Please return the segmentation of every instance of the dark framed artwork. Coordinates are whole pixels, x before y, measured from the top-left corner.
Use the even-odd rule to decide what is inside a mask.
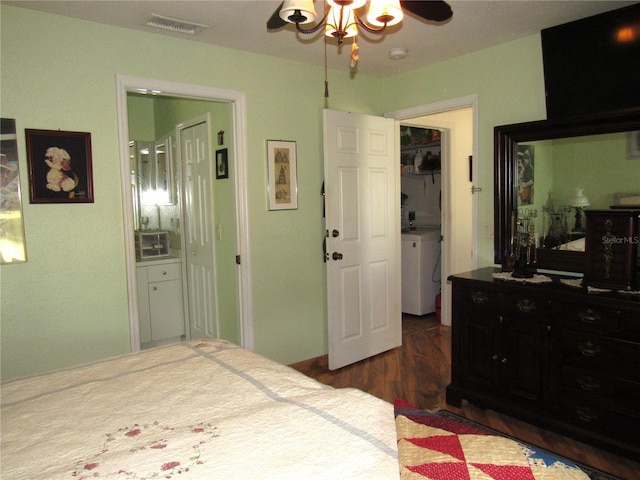
[[[91,140],[90,133],[47,130],[26,129],[27,161],[29,173],[29,183],[30,203],[34,204],[43,203],[94,203],[93,190]]]
[[[216,151],[216,179],[223,179],[229,177],[228,156],[228,149],[224,148],[226,149],[221,149]]]

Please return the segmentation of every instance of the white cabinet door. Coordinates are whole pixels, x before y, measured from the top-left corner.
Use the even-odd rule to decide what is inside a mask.
[[[151,323],[151,332],[152,340],[159,340],[184,335],[183,294],[181,280],[171,280],[167,281],[148,283]]]
[[[137,273],[139,308],[139,317],[140,339],[141,344],[169,339],[185,335],[184,306],[181,270],[181,262],[173,260],[147,265],[137,266]]]

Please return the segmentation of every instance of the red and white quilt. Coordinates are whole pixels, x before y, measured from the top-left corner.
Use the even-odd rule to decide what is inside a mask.
[[[491,431],[418,409],[401,400],[396,400],[394,406],[400,468],[400,478],[407,480],[590,480],[580,468],[564,459],[509,438],[497,435]]]

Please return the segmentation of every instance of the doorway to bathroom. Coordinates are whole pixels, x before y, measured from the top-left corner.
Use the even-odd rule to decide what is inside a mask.
[[[206,193],[205,197],[212,198],[213,204],[224,204],[224,212],[213,211],[214,224],[211,230],[211,245],[215,244],[216,266],[215,297],[224,301],[209,304],[207,314],[214,318],[218,316],[217,336],[228,339],[249,348],[253,347],[253,329],[250,278],[251,259],[248,247],[246,200],[242,192],[246,192],[246,110],[244,93],[198,86],[131,77],[118,76],[118,107],[120,134],[125,246],[129,295],[129,310],[132,352],[141,348],[140,309],[138,293],[135,239],[137,229],[134,192],[132,188],[132,166],[129,153],[130,130],[128,96],[133,93],[160,96],[172,101],[169,111],[179,104],[181,119],[194,119],[200,114],[194,106],[204,104],[221,104],[227,108],[222,128],[216,128],[211,142],[212,148],[209,157],[216,158],[218,150],[227,149],[228,159],[228,174],[211,182],[217,192]],[[189,222],[182,211],[177,217],[175,210],[172,222],[169,218],[163,226],[174,229],[173,247],[180,245],[180,258],[184,258],[194,246],[184,244],[184,228],[189,228],[191,233],[202,226],[196,221]],[[184,191],[188,188],[184,179],[191,178],[188,170],[195,167],[187,165],[182,172],[179,165],[174,175],[176,198],[184,200]],[[155,118],[171,118],[172,125],[159,127],[155,131],[178,132],[182,121],[175,116],[160,115]],[[187,289],[183,298],[207,294],[207,288],[189,292],[188,271],[184,270]],[[184,331],[188,339],[191,335],[202,336],[195,330],[190,328]],[[188,142],[175,141],[175,149],[183,149]],[[222,262],[230,263],[222,271]],[[208,303],[199,298],[198,303],[204,305]],[[178,152],[177,158],[183,156],[186,152]],[[220,125],[220,121],[214,121],[215,125]]]

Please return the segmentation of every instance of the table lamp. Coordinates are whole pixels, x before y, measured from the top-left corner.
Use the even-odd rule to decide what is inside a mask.
[[[575,217],[575,225],[574,232],[584,232],[581,222],[581,212],[583,207],[589,206],[589,202],[587,198],[584,194],[582,188],[576,188],[574,196],[570,200],[570,206],[575,208],[576,212]]]

